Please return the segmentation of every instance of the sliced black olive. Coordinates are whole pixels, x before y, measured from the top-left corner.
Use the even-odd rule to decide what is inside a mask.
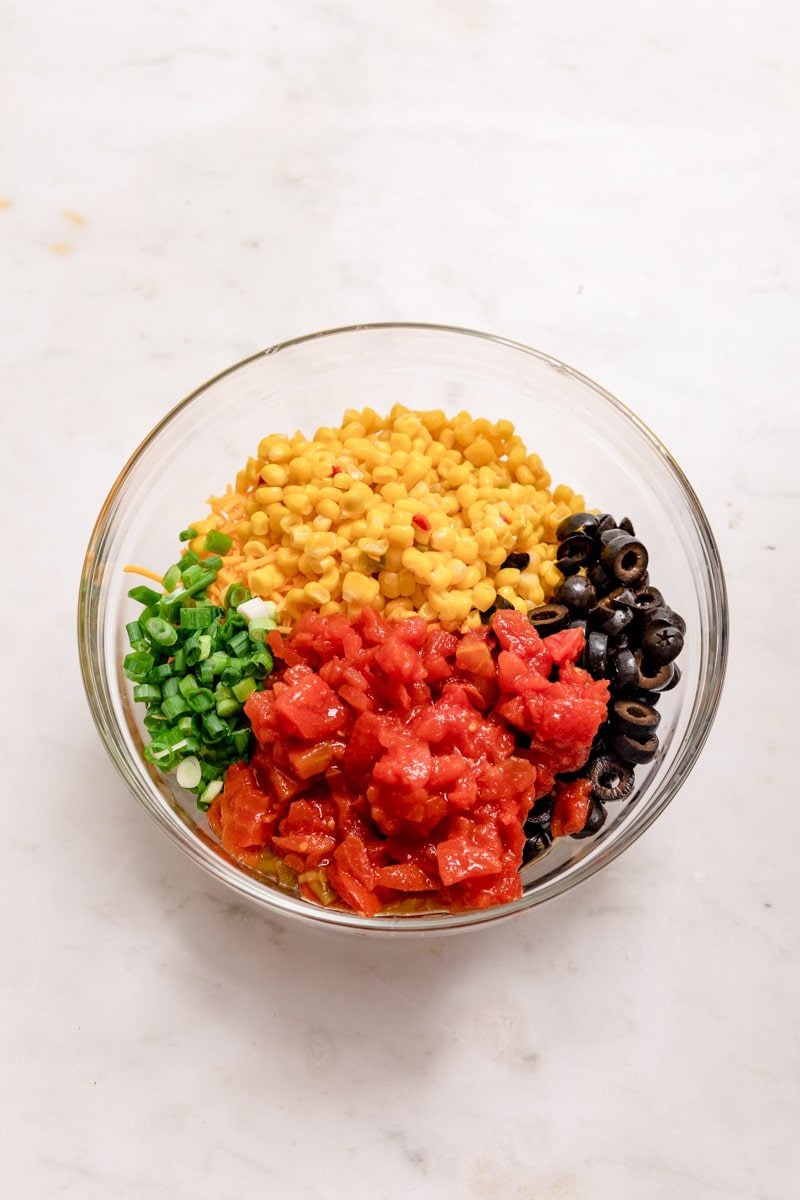
[[[619,608],[614,608],[608,601],[607,597],[590,610],[589,617],[590,624],[594,627],[599,629],[610,637],[620,634],[631,623],[633,615],[631,609]]]
[[[629,734],[621,733],[612,739],[612,747],[616,755],[624,761],[630,764],[640,764],[650,761],[658,751],[658,737],[654,734],[650,734],[644,737],[635,737]]]
[[[656,588],[649,586],[641,588],[637,587],[635,594],[635,606],[645,614],[660,607],[664,604],[664,599],[662,593]]]
[[[661,690],[665,691],[672,690],[680,681],[682,672],[677,664],[674,661],[671,665],[673,669],[672,676],[666,686]]]
[[[624,517],[619,523],[619,528],[630,534],[631,536],[635,536],[635,530],[630,518]]]
[[[529,612],[528,618],[532,625],[543,635],[558,632],[565,627],[570,615],[565,604],[551,603],[534,609]]]
[[[556,602],[578,610],[585,611],[593,607],[596,600],[596,592],[594,586],[584,575],[573,575],[564,579],[553,594]]]
[[[604,595],[616,586],[617,581],[611,577],[599,563],[595,563],[590,566],[587,573],[589,578],[594,585],[599,595]]]
[[[618,528],[616,521],[610,514],[606,513],[597,517],[596,534],[600,536],[609,530]]]
[[[599,832],[606,820],[606,811],[599,799],[593,797],[591,801],[587,816],[586,822],[582,830],[572,835],[575,839],[580,839],[589,837]]]
[[[625,530],[617,526],[606,526],[606,528],[600,530],[600,541],[602,546],[608,546],[609,542],[615,541],[619,538],[630,538],[630,534],[625,533]]]
[[[587,620],[584,618],[575,618],[568,622],[567,628],[574,629],[580,629],[585,635],[587,630]]]
[[[636,598],[632,591],[623,587],[617,587],[609,591],[605,599],[608,601],[616,608],[636,608]]]
[[[654,692],[661,692],[670,688],[675,667],[671,662],[658,667],[647,662],[641,650],[636,650],[635,655],[638,671],[638,689]]]
[[[656,706],[660,698],[660,693],[638,689],[628,693],[627,699],[645,705]],[[517,739],[521,736],[518,732]]]
[[[559,542],[576,533],[591,533],[596,529],[599,519],[597,515],[589,513],[576,513],[562,520],[556,530],[556,536]]]
[[[622,691],[628,691],[638,686],[640,678],[635,656],[633,651],[628,648],[624,648],[615,652],[611,660],[611,679],[617,690]]]
[[[648,626],[643,635],[641,645],[642,651],[647,660],[657,665],[661,665],[672,662],[682,651],[684,644],[684,635],[676,625]]]
[[[526,570],[530,564],[530,554],[523,552],[512,552],[506,558],[501,565],[501,569],[512,568],[522,571]]]
[[[629,635],[632,627],[630,624],[626,629],[621,632],[614,634],[609,641],[609,652],[612,654],[619,650],[628,649],[630,646],[630,639]]]
[[[682,633],[685,633],[686,625],[682,616],[664,604],[648,609],[647,609],[643,615],[646,627],[673,625],[680,629]]]
[[[526,865],[542,855],[547,851],[552,843],[552,837],[549,832],[541,830],[526,839],[523,847],[522,860],[523,865]]]
[[[504,609],[510,609],[515,607],[503,597],[498,595],[494,603],[487,609],[480,613],[481,624],[490,624],[493,616],[496,611]]]
[[[599,679],[605,677],[608,645],[608,638],[606,634],[600,631],[593,631],[588,634],[584,656],[586,669],[594,678]]]
[[[615,729],[623,733],[629,733],[637,736],[651,733],[658,727],[661,718],[657,710],[653,707],[631,698],[619,698],[612,703],[610,714],[610,719]]]
[[[633,789],[634,781],[634,772],[625,762],[609,754],[601,754],[590,760],[587,770],[587,776],[591,782],[593,795],[604,803],[625,799]]]
[[[557,551],[556,565],[565,575],[572,574],[590,562],[596,555],[596,544],[593,539],[583,534],[575,534],[561,542]]]
[[[648,563],[648,553],[643,543],[626,534],[621,534],[618,538],[609,540],[603,547],[601,554],[601,564],[623,584],[634,584],[646,571]]]

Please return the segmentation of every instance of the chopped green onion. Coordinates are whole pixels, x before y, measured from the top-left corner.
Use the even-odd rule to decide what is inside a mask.
[[[146,682],[159,683],[168,678],[173,674],[173,663],[163,662],[155,666],[149,674]]]
[[[150,710],[143,719],[143,723],[146,729],[152,734],[159,732],[168,724],[168,719],[160,712],[156,710]]]
[[[218,556],[212,555],[206,558],[201,560],[200,564],[203,568],[216,572],[222,567],[223,563],[222,559]]]
[[[243,657],[249,648],[249,636],[247,631],[243,630],[238,633],[228,642],[228,646],[231,653],[237,657]]]
[[[206,629],[213,623],[214,617],[213,607],[207,606],[183,607],[180,610],[180,629],[195,630]]]
[[[153,655],[145,651],[138,651],[128,654],[123,661],[123,670],[128,679],[136,683],[143,683],[147,675],[156,662]]]
[[[228,734],[228,727],[219,717],[216,713],[212,712],[203,717],[203,728],[206,736],[206,740],[212,744],[219,742]]]
[[[144,632],[138,621],[133,621],[126,624],[126,631],[130,644],[133,649],[141,649],[140,644],[144,638]]]
[[[199,662],[197,669],[197,677],[201,685],[205,687],[213,683],[214,673],[210,666],[211,659]]]
[[[251,741],[251,733],[249,728],[241,728],[233,732],[232,738],[236,751],[241,757],[245,756],[249,748]]]
[[[245,586],[240,583],[234,583],[228,589],[225,595],[225,604],[228,609],[236,609],[241,604],[249,601],[251,597],[251,593]]]
[[[231,687],[239,682],[243,675],[243,663],[239,660],[232,660],[229,665],[225,667],[220,677],[221,683],[226,686]]]
[[[275,620],[270,618],[255,618],[250,621],[248,628],[248,636],[252,641],[261,643],[265,642],[269,633],[278,627]]]
[[[171,720],[189,711],[189,707],[183,695],[179,693],[165,698],[162,704],[162,712]]]
[[[210,656],[207,661],[208,669],[215,675],[220,674],[230,662],[230,656],[226,653],[222,651],[217,651]]]
[[[181,567],[177,562],[169,568],[163,577],[163,583],[164,591],[168,593],[173,591],[181,581]]]
[[[129,590],[128,597],[140,603],[145,606],[150,606],[157,603],[162,599],[161,594],[144,585],[140,585]]]
[[[192,715],[186,715],[180,717],[177,722],[177,727],[182,734],[186,737],[194,736],[198,731],[199,727],[199,723],[196,717]]]
[[[177,631],[173,625],[160,617],[151,617],[145,623],[145,630],[150,639],[158,646],[171,646],[177,641],[178,637]]]
[[[192,527],[189,527],[179,532],[178,538],[179,536],[179,541],[184,542],[195,539],[198,535],[197,530]]]
[[[185,697],[190,707],[194,712],[201,713],[211,710],[214,706],[214,696],[210,689],[206,688],[198,688]]]
[[[194,581],[191,585],[186,587],[186,591],[187,595],[194,595],[207,589],[214,581],[216,577],[216,571],[208,569],[202,572],[201,576],[195,577]]]
[[[233,696],[242,704],[245,702],[249,695],[257,689],[256,680],[249,676],[232,685],[232,690]]]
[[[211,530],[206,536],[204,544],[205,550],[222,554],[226,554],[230,550],[233,541],[232,537],[216,530]]]
[[[176,776],[179,785],[187,789],[193,789],[200,783],[202,777],[200,763],[197,757],[191,756],[184,759],[178,766]]]
[[[182,695],[186,698],[193,692],[199,690],[199,686],[194,675],[190,673],[183,676],[179,681],[179,688]]]
[[[162,689],[162,693],[165,698],[178,694],[180,687],[180,682],[178,678],[173,676],[165,680]]]
[[[178,564],[180,567],[182,572],[191,565],[199,563],[200,560],[198,555],[193,550],[187,550],[181,557]]]
[[[271,673],[274,665],[274,659],[272,654],[265,646],[260,646],[251,656],[249,660],[251,667],[255,666],[266,673]]]
[[[203,811],[207,811],[211,803],[220,793],[223,789],[223,784],[221,780],[216,779],[211,781],[200,795],[198,799],[198,807]]]
[[[254,597],[239,607],[239,611],[248,621],[259,618],[270,618],[275,619],[277,615],[277,608],[274,602],[267,601],[260,597]]]
[[[241,705],[232,696],[229,698],[224,698],[216,702],[216,711],[219,717],[224,718],[232,716],[241,711]]]
[[[157,702],[161,702],[161,688],[156,685],[147,683],[141,683],[134,686],[133,693],[134,701],[146,703]]]

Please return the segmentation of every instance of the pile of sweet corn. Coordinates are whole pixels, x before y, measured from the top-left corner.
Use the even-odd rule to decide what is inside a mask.
[[[353,617],[366,605],[396,620],[413,613],[452,629],[474,626],[500,596],[522,611],[544,603],[562,577],[555,566],[555,529],[564,516],[584,509],[583,498],[562,485],[549,491],[550,479],[538,455],[529,453],[510,421],[475,420],[465,411],[450,419],[440,410],[418,412],[396,405],[385,420],[371,409],[345,411],[340,428],[321,427],[310,440],[300,434],[266,436],[236,480],[236,489],[210,501],[212,515],[193,524],[198,536],[191,546],[201,550],[206,532],[216,528],[234,538],[214,585],[220,596],[232,582],[243,582],[254,594],[275,602],[287,622],[312,608],[324,614],[342,611]],[[522,570],[504,565],[511,552],[527,552],[530,564]]]

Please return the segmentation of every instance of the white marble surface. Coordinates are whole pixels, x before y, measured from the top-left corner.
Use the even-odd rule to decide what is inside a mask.
[[[798,8],[789,0],[660,3],[419,0],[394,3],[251,0],[44,4],[7,0],[0,14],[0,243],[2,259],[2,480],[11,503],[1,526],[9,566],[1,732],[4,796],[0,1142],[4,1194],[25,1200],[241,1200],[242,1196],[446,1200],[790,1200],[798,1195],[799,970],[796,735],[798,462]],[[724,706],[700,765],[667,814],[617,863],[567,898],[502,927],[416,945],[320,935],[263,919],[213,886],[148,823],[105,758],[82,696],[73,632],[79,565],[94,515],[127,453],[172,403],[216,370],[267,343],[328,325],[396,318],[462,323],[515,336],[576,364],[635,407],[661,434],[695,482],[719,536],[733,599],[733,654]]]

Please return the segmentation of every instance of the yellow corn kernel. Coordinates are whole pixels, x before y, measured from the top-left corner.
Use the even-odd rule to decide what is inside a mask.
[[[545,595],[551,594],[560,583],[562,577],[554,563],[548,561],[543,564],[539,572],[541,583],[543,584]]]
[[[364,512],[372,501],[373,495],[369,487],[362,482],[358,482],[345,492],[342,499],[342,510],[344,514],[352,516]]]
[[[253,594],[266,598],[284,584],[284,577],[274,566],[268,565],[249,572],[248,585]]]
[[[489,567],[497,569],[501,566],[507,556],[508,551],[506,547],[499,545],[494,549],[490,550],[483,555],[484,563]]]
[[[367,556],[378,559],[383,557],[387,552],[389,544],[387,539],[377,539],[363,536],[358,539],[357,546]]]
[[[254,493],[254,500],[264,508],[273,503],[281,502],[283,493],[280,487],[264,486],[256,489]]]
[[[392,600],[400,597],[400,581],[398,573],[393,571],[383,570],[378,577],[381,593],[388,599]]]
[[[259,558],[264,556],[267,552],[267,547],[263,541],[256,539],[252,539],[245,543],[243,547],[243,553],[251,558]]]
[[[477,489],[470,483],[466,483],[457,488],[456,494],[461,508],[466,511],[474,504],[478,497]]]
[[[325,571],[319,578],[317,582],[324,587],[330,592],[332,597],[336,597],[341,594],[342,580],[338,569],[335,566]]]
[[[357,546],[349,546],[341,552],[341,560],[348,566],[354,566],[362,557],[361,552]]]
[[[332,477],[331,483],[334,488],[341,492],[345,492],[349,490],[355,481],[349,472],[341,471]]]
[[[329,591],[318,582],[309,582],[304,586],[303,590],[306,597],[311,599],[315,605],[320,606],[328,603],[331,599],[331,595]]]
[[[465,457],[475,466],[479,467],[484,466],[493,461],[495,454],[490,442],[484,437],[479,437],[466,446],[464,453]]]
[[[292,575],[297,569],[300,558],[299,552],[287,547],[281,547],[276,554],[275,564],[285,574]]]
[[[304,456],[292,458],[288,465],[289,481],[294,484],[303,485],[310,483],[312,475],[310,460]]]
[[[468,568],[464,562],[457,558],[452,558],[447,561],[445,569],[448,577],[448,582],[444,586],[461,586],[468,572]]]
[[[441,564],[432,570],[428,577],[428,581],[431,587],[438,590],[446,590],[452,582],[450,570],[448,564]],[[466,571],[466,566],[463,570]]]
[[[248,535],[251,533],[257,537],[262,537],[267,534],[269,527],[269,517],[264,511],[258,511],[252,514],[250,522],[243,522],[237,529],[237,533],[242,542],[249,540]],[[246,532],[245,526],[248,527]]]
[[[311,500],[307,495],[301,494],[284,495],[283,502],[288,511],[296,515],[305,516],[309,515],[313,510],[313,505]]]
[[[487,579],[476,584],[472,590],[472,602],[477,610],[484,612],[494,604],[496,597],[496,589]]]
[[[430,579],[432,573],[436,564],[431,555],[425,553],[412,547],[405,550],[403,557],[403,565],[405,569],[422,579]]]
[[[514,588],[518,585],[521,573],[518,569],[510,568],[499,569],[494,578],[495,588],[510,587]]]
[[[406,525],[396,524],[391,525],[387,533],[387,538],[391,546],[397,546],[405,548],[412,547],[414,542],[415,534],[414,528],[410,523]]]
[[[260,473],[261,478],[266,486],[272,486],[283,487],[287,485],[289,480],[289,472],[284,466],[279,464],[270,463],[263,466]]]
[[[314,531],[328,531],[331,529],[332,523],[330,519],[322,516],[316,515],[312,520],[311,524]]]
[[[401,597],[412,597],[415,592],[417,584],[414,574],[407,570],[401,570],[398,574],[398,581],[399,593]]]
[[[386,465],[378,465],[373,468],[372,473],[372,482],[380,488],[397,480],[398,474],[395,468],[388,464]]]
[[[433,529],[430,535],[430,544],[436,551],[443,552],[453,552],[456,542],[456,532],[454,528],[445,526]],[[436,514],[443,516],[446,514]]]
[[[453,555],[469,566],[476,561],[480,553],[480,548],[476,537],[462,537],[456,539],[455,543],[452,550]]]
[[[347,573],[344,579],[342,589],[342,598],[347,603],[358,604],[366,606],[371,604],[377,599],[380,589],[378,580],[353,571]]]
[[[338,521],[341,514],[341,507],[337,502],[327,499],[320,499],[317,503],[317,514],[333,522]]]
[[[460,584],[462,589],[470,589],[475,587],[484,578],[484,569],[482,563],[475,563],[468,567],[465,575]]]
[[[497,547],[497,536],[495,532],[488,528],[482,528],[475,535],[475,539],[477,546],[478,554],[484,557],[492,550]]]

